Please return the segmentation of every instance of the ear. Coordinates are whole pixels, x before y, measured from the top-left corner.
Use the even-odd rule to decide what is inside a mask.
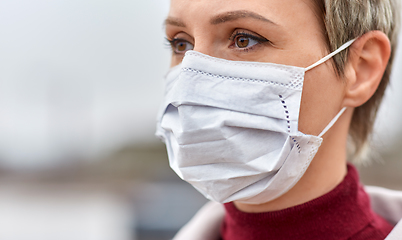
[[[391,51],[390,42],[387,36],[382,31],[371,31],[358,38],[350,47],[348,61],[345,67],[345,72],[346,84],[345,95],[343,105],[347,107],[357,107],[362,105],[370,99],[375,92],[380,83],[389,59]]]

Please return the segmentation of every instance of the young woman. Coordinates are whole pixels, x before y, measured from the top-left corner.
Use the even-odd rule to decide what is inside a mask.
[[[187,181],[208,198],[224,204],[225,212],[221,213],[221,204],[203,210],[201,220],[181,232],[176,239],[310,239],[383,239],[394,229],[391,224],[371,210],[369,197],[359,182],[356,169],[347,163],[348,135],[352,141],[354,154],[358,155],[370,134],[376,113],[388,82],[396,40],[398,23],[396,2],[392,0],[377,1],[373,0],[246,0],[171,0],[170,12],[165,22],[167,39],[172,47],[172,69],[166,76],[166,94],[157,125],[157,134],[166,143],[171,167],[183,179]]]

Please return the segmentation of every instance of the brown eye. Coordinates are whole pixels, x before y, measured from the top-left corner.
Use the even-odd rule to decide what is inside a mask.
[[[177,44],[177,50],[180,51],[185,51],[187,47],[187,43],[183,42],[181,42]]]
[[[179,39],[175,40],[174,39],[172,43],[173,52],[181,54],[187,52],[185,51],[193,50],[194,47],[193,44],[192,44],[187,41]]]
[[[237,47],[241,48],[245,48],[248,47],[249,43],[250,43],[250,39],[246,37],[239,37],[235,39],[235,43]]]
[[[255,35],[250,33],[242,32],[236,32],[228,39],[231,41],[235,48],[243,50],[248,50],[255,45],[262,43],[268,42],[268,40],[255,34]]]

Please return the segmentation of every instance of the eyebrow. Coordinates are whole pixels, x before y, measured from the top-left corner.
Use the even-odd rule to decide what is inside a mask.
[[[231,21],[234,21],[243,18],[251,18],[259,20],[266,22],[273,23],[271,24],[277,25],[277,24],[270,20],[256,13],[250,11],[241,10],[237,11],[233,11],[220,14],[214,17],[210,20],[211,25],[215,25]]]
[[[165,25],[171,25],[179,27],[186,27],[186,26],[180,19],[172,17],[168,17],[164,22]]]
[[[220,14],[214,17],[210,20],[210,24],[215,25],[231,21],[234,21],[243,18],[251,18],[271,23],[272,24],[277,25],[276,23],[256,13],[250,11],[240,10],[238,11],[233,11]],[[179,27],[186,27],[185,23],[179,19],[178,18],[170,17],[166,17],[168,18],[164,21],[164,25],[171,25]]]

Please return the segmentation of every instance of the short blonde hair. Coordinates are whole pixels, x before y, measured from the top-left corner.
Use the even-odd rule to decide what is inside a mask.
[[[355,108],[349,132],[353,145],[353,158],[359,156],[367,142],[372,131],[377,112],[384,95],[385,90],[389,82],[390,75],[397,42],[400,21],[399,17],[400,11],[398,0],[312,0],[316,8],[318,17],[324,28],[324,36],[327,42],[327,49],[332,52],[351,39],[357,38],[370,31],[377,30],[384,32],[389,38],[391,45],[391,56],[379,86],[373,96],[364,105]],[[335,69],[339,76],[343,77],[343,71],[348,58],[348,51],[344,51],[333,57],[332,61]]]

